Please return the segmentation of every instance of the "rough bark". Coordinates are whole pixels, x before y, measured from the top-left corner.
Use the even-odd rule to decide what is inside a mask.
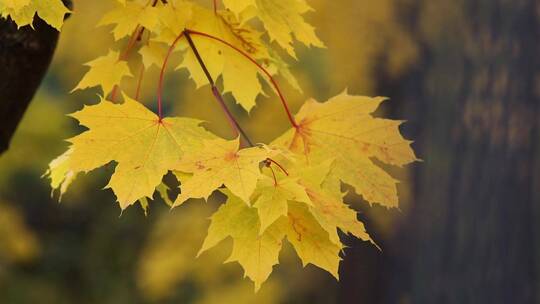
[[[429,38],[418,34],[424,52],[417,69],[402,78],[384,81],[380,91],[394,100],[390,109],[397,118],[410,120],[403,130],[416,141],[415,148],[424,162],[414,166],[414,196],[412,209],[403,215],[403,225],[398,236],[384,242],[382,254],[366,254],[365,243],[354,242],[346,253],[342,273],[345,279],[341,292],[341,303],[421,303],[538,303],[539,250],[540,160],[540,99],[538,86],[540,43],[538,5],[536,0],[477,0],[473,1],[456,1],[461,17],[448,19],[439,33],[432,33]],[[377,283],[363,295],[358,291],[363,289],[361,276],[371,276]],[[374,271],[367,270],[354,260],[379,265]],[[411,28],[420,32],[417,18],[411,18]],[[444,17],[448,10],[432,11]]]

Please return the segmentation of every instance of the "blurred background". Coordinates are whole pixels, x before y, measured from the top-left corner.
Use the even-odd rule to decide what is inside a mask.
[[[305,92],[301,93],[281,81],[295,112],[308,97],[323,101],[347,89],[353,94],[389,96],[378,114],[408,121],[401,129],[406,138],[416,141],[413,146],[423,162],[402,169],[388,168],[399,181],[400,210],[389,210],[375,204],[371,206],[353,194],[346,197],[382,249],[382,253],[369,243],[343,236],[348,248],[344,251],[339,284],[331,275],[312,266],[303,267],[288,245],[282,253],[279,265],[257,295],[237,264],[223,264],[232,246],[229,241],[195,259],[209,225],[208,217],[222,201],[216,195],[207,204],[196,200],[170,211],[161,198],[151,202],[148,217],[137,203],[121,214],[111,191],[103,189],[113,169],[112,165],[78,178],[59,204],[52,196],[47,180],[41,178],[49,162],[67,148],[66,139],[82,131],[66,114],[98,101],[96,89],[68,94],[87,70],[82,64],[106,53],[113,42],[109,27],[94,28],[113,0],[74,0],[74,13],[64,26],[51,68],[18,128],[9,150],[0,156],[0,303],[404,303],[540,303],[540,83],[539,72],[540,4],[533,0],[308,0],[315,10],[306,16],[313,23],[328,49],[306,49],[298,44],[299,62],[289,61]],[[167,76],[166,113],[204,119],[209,129],[223,136],[231,136],[227,123],[207,86],[197,90],[185,71],[170,71]],[[260,99],[250,116],[229,100],[245,129],[256,142],[269,142],[289,127],[276,96]],[[145,74],[141,100],[154,109],[158,70]],[[134,95],[135,87],[125,84],[126,93]]]

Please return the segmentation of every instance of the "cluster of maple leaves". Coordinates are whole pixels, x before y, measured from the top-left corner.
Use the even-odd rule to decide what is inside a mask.
[[[238,103],[248,111],[254,106],[258,95],[264,94],[261,80],[266,81],[281,95],[272,77],[281,77],[300,90],[286,63],[270,45],[273,41],[289,56],[296,58],[293,42],[298,41],[308,46],[323,47],[313,28],[302,16],[311,9],[304,0],[223,0],[224,9],[220,10],[204,7],[192,1],[174,0],[165,1],[119,0],[117,6],[103,17],[100,25],[113,25],[112,33],[119,44],[127,37],[129,41],[124,53],[113,51],[88,63],[89,69],[75,89],[100,86],[105,97],[98,103],[70,115],[88,130],[68,140],[70,145],[66,152],[51,162],[48,172],[52,187],[63,193],[79,173],[85,173],[115,161],[116,166],[107,187],[113,190],[122,210],[139,201],[145,207],[157,191],[172,208],[192,198],[208,198],[216,189],[226,195],[228,200],[214,213],[201,253],[230,236],[234,244],[229,261],[237,261],[258,289],[271,273],[285,238],[291,243],[304,265],[310,263],[328,271],[337,278],[342,244],[338,235],[339,230],[365,240],[371,240],[355,211],[344,203],[340,183],[350,184],[365,200],[396,208],[398,201],[395,179],[373,161],[401,167],[416,160],[411,144],[400,135],[399,127],[402,122],[373,117],[373,113],[384,99],[349,95],[345,92],[322,103],[309,98],[294,117],[290,117],[292,128],[271,143],[243,147],[240,139],[224,140],[204,129],[198,120],[181,117],[162,118],[123,92],[123,103],[113,101],[121,79],[132,76],[125,54],[136,48],[145,69],[155,65],[163,69],[172,53],[181,55],[180,68],[185,68],[199,87],[210,83],[206,73],[223,79],[223,92],[230,92]],[[0,6],[2,16],[10,15],[19,25],[29,24],[25,10],[31,10],[47,22],[58,28],[66,9],[57,7],[61,0],[2,0]],[[180,184],[180,194],[173,203],[168,197],[162,179],[169,172],[173,172]],[[186,29],[193,33],[193,42],[206,65],[205,70],[184,36]],[[148,38],[139,42],[143,30]],[[264,26],[265,35],[256,24]]]
[[[34,18],[36,14],[57,30],[60,30],[64,20],[64,16],[70,11],[63,4],[62,0],[47,0],[43,1],[39,0],[0,0],[0,16],[4,18],[10,17],[19,27],[28,25],[32,25]]]

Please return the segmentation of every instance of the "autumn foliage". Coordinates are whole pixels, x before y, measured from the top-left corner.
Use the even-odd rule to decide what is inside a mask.
[[[180,195],[169,203],[173,209],[191,199],[207,199],[215,190],[223,193],[228,199],[212,216],[207,235],[199,255],[230,236],[234,243],[229,261],[237,261],[258,289],[271,273],[285,238],[291,243],[304,265],[310,263],[324,269],[337,278],[342,245],[337,230],[365,240],[371,240],[356,212],[343,202],[342,183],[348,184],[367,201],[394,208],[398,206],[397,181],[379,165],[403,166],[417,160],[408,140],[401,136],[399,127],[402,122],[372,116],[385,98],[353,96],[345,92],[323,103],[309,97],[295,116],[291,112],[278,83],[285,80],[300,92],[300,87],[284,57],[296,59],[295,42],[311,47],[325,47],[303,15],[311,9],[304,0],[226,0],[208,8],[192,1],[176,0],[169,1],[119,0],[115,8],[102,17],[101,25],[112,25],[112,33],[122,51],[112,51],[86,64],[89,68],[74,90],[100,86],[103,92],[100,102],[70,115],[88,130],[68,140],[70,146],[66,152],[51,162],[47,172],[53,189],[59,189],[60,197],[80,173],[86,173],[111,163],[117,164],[107,187],[113,191],[122,210],[138,202],[146,208],[156,192],[169,201],[162,180],[171,171],[180,183]],[[198,87],[209,86],[216,100],[216,107],[222,108],[237,136],[234,140],[221,138],[205,129],[197,119],[183,117],[166,117],[163,112],[163,97],[164,72],[173,56],[181,58],[177,69],[186,69]],[[222,93],[231,93],[237,103],[249,112],[255,105],[258,97],[276,93],[279,97],[292,128],[270,143],[253,143],[223,102]],[[20,25],[30,24],[34,13],[59,30],[66,10],[59,0],[7,0],[0,3],[0,14],[11,17]],[[120,82],[127,77],[140,84],[143,72],[153,66],[161,68],[160,78],[156,80],[156,100],[158,113],[154,113],[138,101],[138,91],[132,96],[121,90]],[[126,58],[142,61],[142,71],[131,71]],[[139,57],[128,56],[138,51]]]

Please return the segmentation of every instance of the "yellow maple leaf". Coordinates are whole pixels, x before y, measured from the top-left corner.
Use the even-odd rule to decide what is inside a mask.
[[[237,16],[239,15],[249,7],[254,6],[256,6],[256,0],[223,0],[223,4],[230,10],[236,14]]]
[[[172,207],[173,203],[168,194],[168,191],[171,189],[163,182],[157,186],[155,190],[156,190],[158,196],[162,198],[163,202],[170,207]],[[145,216],[148,216],[149,204],[150,206],[149,201],[147,197],[143,197],[138,200],[144,212]],[[155,199],[155,195],[152,199],[153,200]]]
[[[34,17],[36,14],[47,23],[58,30],[60,30],[63,23],[65,15],[70,12],[65,6],[61,0],[2,0],[0,3],[0,16],[5,17],[11,17],[18,27],[28,25],[32,25]]]
[[[246,274],[255,284],[255,290],[258,290],[263,282],[268,278],[272,271],[273,266],[278,264],[278,258],[285,232],[284,226],[280,223],[270,226],[263,234],[259,235],[259,223],[256,209],[248,207],[240,198],[235,196],[229,191],[223,191],[228,197],[227,201],[211,216],[211,224],[208,230],[208,234],[199,252],[199,255],[203,252],[213,247],[227,237],[232,237],[234,243],[231,255],[226,262],[237,261],[243,268]]]
[[[223,77],[224,94],[230,92],[241,106],[249,111],[255,106],[258,95],[264,94],[260,76],[265,81],[271,84],[264,72],[252,62],[246,56],[256,61],[272,75],[281,75],[295,88],[301,91],[297,81],[290,71],[289,67],[277,53],[272,51],[266,43],[261,39],[262,33],[247,24],[240,22],[230,11],[214,11],[196,4],[178,0],[156,8],[159,15],[159,25],[149,29],[152,35],[149,45],[141,48],[140,52],[146,67],[153,64],[161,66],[165,59],[166,52],[158,49],[160,43],[168,48],[185,29],[205,33],[232,45],[230,46],[211,38],[192,34],[192,38],[208,69],[213,78]],[[208,80],[197,59],[185,40],[181,39],[175,48],[183,51],[184,55],[178,69],[186,68],[198,87],[208,84]]]
[[[282,157],[279,161],[287,170],[289,175],[284,178],[275,180],[261,179],[255,194],[266,192],[266,196],[259,197],[253,205],[259,209],[259,217],[262,224],[267,220],[276,220],[277,215],[287,215],[287,202],[292,201],[305,203],[310,211],[323,229],[327,231],[331,241],[338,245],[342,245],[337,233],[339,229],[345,233],[349,233],[363,240],[371,240],[365,229],[363,223],[358,220],[356,211],[350,208],[343,200],[344,195],[341,191],[341,181],[330,173],[335,160],[330,159],[321,163],[310,165],[300,159],[287,160]],[[261,198],[265,204],[259,206]]]
[[[131,1],[117,6],[104,15],[98,25],[114,25],[114,28],[112,32],[116,41],[132,34],[138,25],[142,26],[149,29],[155,29],[158,25],[160,17],[158,13],[158,9],[156,7],[148,5],[148,1],[141,2],[137,1]]]
[[[357,213],[346,204],[343,199],[344,195],[341,191],[341,184],[339,178],[329,174],[333,166],[334,160],[330,160],[308,167],[302,167],[300,175],[304,177],[300,182],[304,187],[308,197],[312,204],[308,208],[323,229],[327,231],[331,241],[338,245],[341,244],[337,231],[339,229],[345,233],[350,233],[356,237],[363,240],[369,240],[374,243],[366,231],[363,223],[357,219]]]
[[[141,55],[143,64],[146,69],[150,68],[151,66],[155,66],[161,68],[167,54],[167,48],[163,44],[151,41],[145,45],[139,50],[139,54]]]
[[[306,205],[292,201],[288,207],[288,223],[286,232],[287,238],[292,245],[305,266],[310,263],[323,269],[332,274],[335,278],[339,278],[338,272],[339,262],[339,252],[342,248],[341,244],[337,244],[330,239],[327,231],[323,229],[319,223],[311,213]]]
[[[301,93],[304,92],[303,91],[295,76],[294,76],[290,70],[290,66],[286,63],[278,53],[269,47],[267,46],[270,57],[269,62],[267,69],[271,75],[279,75],[285,79],[294,89]]]
[[[261,20],[271,40],[274,40],[293,57],[296,58],[296,54],[294,50],[293,43],[294,38],[307,46],[324,47],[323,43],[317,36],[313,27],[305,21],[302,15],[313,9],[303,0],[256,0],[256,11],[253,15]]]
[[[222,76],[224,92],[230,92],[242,107],[249,111],[255,106],[257,97],[264,92],[259,76],[269,83],[267,76],[261,70],[242,54],[238,50],[267,68],[270,73],[283,75],[294,87],[298,87],[296,80],[288,70],[287,64],[278,56],[269,52],[268,47],[261,38],[262,33],[247,24],[241,24],[231,12],[225,11],[219,11],[215,13],[211,10],[198,6],[193,6],[191,20],[187,24],[187,28],[194,31],[205,33],[222,40],[233,46],[234,48],[207,37],[203,37],[193,34],[192,38],[212,77]],[[186,68],[198,88],[209,83],[195,56],[192,51],[188,49],[187,42],[181,40],[180,47],[187,50],[178,68]]]
[[[168,45],[171,45],[178,35],[186,28],[189,21],[194,17],[192,15],[193,3],[179,0],[177,1],[171,1],[166,5],[161,5],[157,7],[159,18],[159,22],[156,28],[148,28],[155,36],[151,39],[156,42],[162,42]]]
[[[30,0],[1,0],[0,3],[0,7],[2,8],[15,10],[19,10],[26,6],[30,4]]]
[[[259,289],[262,283],[267,280],[272,271],[273,266],[279,263],[278,259],[284,237],[290,241],[305,266],[310,263],[328,271],[338,279],[339,253],[342,247],[340,243],[334,243],[330,238],[328,232],[324,230],[308,209],[306,204],[293,201],[288,202],[286,217],[282,216],[272,223],[262,232],[257,209],[248,205],[241,199],[227,190],[222,192],[228,197],[226,202],[212,216],[208,233],[199,252],[199,255],[228,237],[233,238],[233,250],[226,262],[236,261],[240,264],[249,278],[255,283],[255,291]]]
[[[68,188],[75,178],[76,174],[69,166],[69,162],[70,156],[73,151],[71,148],[65,152],[49,163],[49,168],[43,176],[47,176],[51,179],[50,184],[52,189],[58,189],[60,193],[59,197],[59,201],[61,201],[62,195],[66,192]],[[55,193],[51,192],[51,196]]]
[[[200,253],[229,237],[233,239],[233,249],[227,261],[237,261],[258,290],[276,266],[284,238],[291,243],[304,265],[311,264],[326,270],[338,279],[339,253],[343,247],[337,230],[367,240],[371,240],[362,222],[358,221],[357,213],[344,202],[340,183],[348,183],[369,202],[376,202],[391,207],[397,207],[396,181],[376,163],[401,166],[417,160],[409,144],[399,133],[400,121],[376,118],[372,115],[384,99],[353,96],[344,93],[324,103],[308,100],[296,116],[297,125],[270,145],[242,148],[239,139],[229,141],[218,138],[200,127],[200,121],[184,118],[161,118],[134,100],[124,95],[124,103],[118,104],[102,99],[100,103],[72,114],[88,130],[71,139],[68,150],[50,163],[46,176],[50,176],[52,188],[64,193],[77,175],[113,162],[117,164],[107,187],[112,189],[123,210],[138,200],[146,213],[156,190],[170,207],[176,207],[190,198],[206,198],[224,185],[227,200],[212,217],[210,227]],[[312,26],[304,20],[304,15],[311,10],[305,0],[222,0],[227,10],[215,11],[185,0],[156,1],[138,0],[117,0],[117,6],[103,17],[100,24],[114,25],[112,32],[116,41],[133,33],[136,28],[144,27],[149,39],[139,50],[145,68],[155,65],[161,67],[178,48],[183,54],[179,68],[186,68],[198,87],[209,83],[200,62],[181,34],[190,35],[210,75],[248,111],[255,106],[257,97],[264,93],[260,77],[272,84],[266,76],[279,74],[300,90],[298,83],[279,54],[269,46],[274,41],[291,56],[297,57],[293,45],[296,41],[308,46],[323,47]],[[138,40],[134,38],[121,57],[115,50],[87,64],[90,68],[74,90],[101,85],[105,96],[127,76],[132,76],[126,59]],[[36,12],[60,28],[59,9],[52,7],[37,7],[56,0],[44,0],[38,5],[36,0],[0,0],[0,15],[15,15],[19,23],[31,23]],[[180,183],[181,194],[172,203],[162,180],[167,171],[173,171]],[[259,19],[265,32],[260,31],[252,19]],[[159,87],[164,82],[160,76]],[[161,104],[161,90],[158,98]]]
[[[125,102],[121,104],[115,104],[103,99],[98,105],[87,106],[82,110],[71,115],[89,130],[68,140],[71,144],[69,154],[63,154],[61,166],[55,166],[55,162],[51,163],[48,174],[52,177],[53,189],[63,184],[61,176],[64,172],[72,175],[81,172],[87,172],[113,161],[117,163],[116,169],[107,187],[113,190],[122,209],[127,207],[143,197],[151,198],[156,188],[161,182],[163,176],[185,155],[193,153],[202,146],[202,140],[215,137],[198,125],[201,121],[185,118],[165,118],[160,120],[158,116],[133,99],[124,96]]]
[[[118,85],[124,77],[133,77],[126,61],[119,60],[119,53],[115,51],[110,50],[108,54],[85,64],[90,67],[90,69],[72,91],[72,92],[79,89],[84,89],[96,86],[101,86],[104,96],[111,92],[115,85]]]
[[[296,201],[303,202],[307,204],[311,204],[311,200],[308,196],[304,187],[298,183],[298,178],[286,176],[286,177],[275,180],[273,178],[267,177],[260,179],[255,192],[256,199],[254,201],[253,206],[257,208],[258,215],[261,223],[260,232],[261,234],[272,224],[282,216],[287,216],[288,208],[288,201]]]
[[[272,155],[272,151],[259,147],[240,149],[240,139],[229,141],[220,138],[204,141],[204,146],[197,154],[187,155],[176,165],[175,170],[192,174],[189,178],[181,178],[181,193],[175,202],[174,206],[178,206],[190,198],[207,198],[215,190],[221,186],[224,185],[234,194],[248,203],[249,199],[256,187],[257,181],[263,176],[259,167],[260,163]]]
[[[398,200],[396,185],[397,181],[373,162],[372,157],[391,165],[402,166],[417,160],[410,146],[411,142],[402,137],[398,129],[402,121],[374,118],[372,114],[384,99],[355,96],[350,96],[345,92],[324,103],[320,103],[313,100],[307,101],[296,116],[298,127],[290,130],[276,140],[275,144],[283,146],[303,156],[309,163],[314,164],[330,159],[335,159],[334,167],[330,173],[350,185],[369,202],[376,202],[391,207],[397,207]]]

